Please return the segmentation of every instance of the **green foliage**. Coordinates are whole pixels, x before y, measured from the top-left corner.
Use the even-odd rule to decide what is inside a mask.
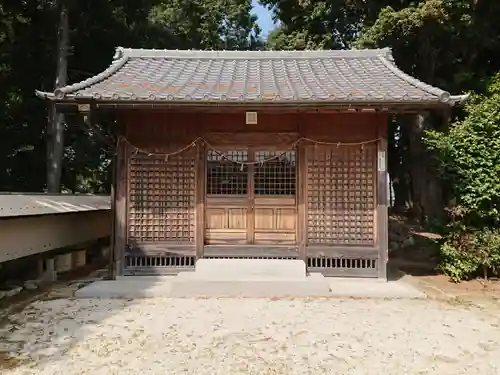
[[[78,82],[100,72],[108,67],[117,46],[145,48],[202,49],[254,49],[263,47],[255,17],[251,12],[251,0],[193,0],[117,0],[83,1],[65,0],[69,3],[70,47],[68,59],[68,82]],[[56,62],[56,40],[59,15],[57,3],[62,0],[38,0],[22,1],[0,0],[0,191],[43,191],[46,181],[46,147],[45,130],[48,120],[48,105],[34,95],[35,89],[50,91],[54,89]],[[100,192],[109,188],[110,141],[109,132],[113,119],[96,119],[94,124],[100,132],[84,127],[79,116],[66,116],[65,144],[62,181],[63,191]]]
[[[152,25],[165,30],[170,30],[170,34],[174,36],[179,48],[200,48],[211,49],[242,50],[258,48],[262,43],[259,36],[260,30],[257,24],[257,16],[251,13],[252,7],[250,0],[172,0],[162,1],[150,10],[150,18]]]
[[[482,270],[485,278],[489,270],[497,272],[500,266],[500,233],[498,228],[500,211],[500,75],[496,75],[491,81],[486,94],[474,96],[466,107],[466,117],[454,123],[447,132],[428,131],[426,135],[426,144],[438,154],[443,177],[451,188],[455,199],[450,211],[455,224],[442,247],[441,270],[456,281],[463,279]]]
[[[483,95],[476,95],[466,107],[466,117],[452,125],[447,132],[428,131],[426,138],[428,146],[438,154],[442,166],[443,178],[448,180],[456,200],[456,211],[466,224],[475,226],[486,225],[495,225],[498,221],[500,210],[500,74],[491,81],[487,94]]]
[[[485,80],[499,70],[500,62],[496,57],[492,58],[494,51],[500,47],[500,41],[498,37],[500,26],[495,20],[500,14],[500,3],[473,2],[462,0],[427,0],[418,2],[410,1],[377,1],[372,2],[372,12],[375,12],[375,4],[380,4],[378,16],[374,22],[366,22],[359,37],[354,44],[358,47],[391,47],[397,64],[406,72],[425,81],[453,92],[459,92],[463,90],[484,90]]]
[[[485,229],[473,231],[462,228],[455,227],[446,238],[440,249],[441,261],[439,267],[440,271],[449,276],[452,281],[458,282],[480,274],[487,279],[489,272],[498,276],[500,269],[500,230]]]
[[[466,279],[470,275],[477,271],[478,265],[473,256],[469,252],[454,244],[454,239],[451,239],[440,246],[440,255],[441,257],[438,269],[450,278],[453,282],[459,282]]]
[[[259,2],[273,11],[275,19],[280,21],[280,28],[267,39],[269,47],[275,49],[339,49],[348,48],[356,36],[363,18],[362,9],[356,6],[355,1],[348,1],[332,0],[328,1],[318,0],[260,0]]]

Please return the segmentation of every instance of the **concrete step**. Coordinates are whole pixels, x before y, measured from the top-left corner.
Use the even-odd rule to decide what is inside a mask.
[[[196,267],[195,274],[200,277],[204,278],[223,277],[234,277],[241,278],[258,276],[267,277],[306,278],[306,267],[304,261],[300,260],[263,259],[199,259],[196,263]]]
[[[206,277],[202,277],[196,273],[189,273],[180,273],[176,278],[172,279],[170,293],[171,297],[193,298],[200,297],[291,297],[320,296],[328,296],[330,292],[330,288],[328,280],[318,273],[307,277],[261,276],[260,275],[254,276],[237,277],[225,275]]]
[[[179,298],[216,297],[287,297],[328,296],[330,291],[328,279],[319,274],[301,278],[249,276],[242,278],[227,277],[209,278],[200,277],[193,272],[184,272],[177,276],[163,277],[125,277],[115,281],[97,281],[80,289],[75,292],[75,298],[134,298],[175,297]]]
[[[142,277],[129,276],[114,280],[105,280],[97,281],[83,287],[75,292],[75,297],[78,298],[156,298],[170,297],[171,288],[172,284],[171,281],[175,276],[156,277],[140,276]]]
[[[346,298],[426,298],[425,294],[408,283],[401,281],[382,282],[375,279],[326,278],[319,274],[312,274],[304,278],[266,277],[229,278],[225,277],[201,278],[193,272],[187,272],[174,276],[133,276],[121,277],[115,281],[102,280],[94,282],[76,291],[74,295],[78,298],[147,298],[182,297],[186,298],[207,297],[246,297],[265,298],[323,296]]]

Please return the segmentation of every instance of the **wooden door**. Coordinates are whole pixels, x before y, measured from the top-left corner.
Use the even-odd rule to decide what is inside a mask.
[[[234,162],[247,162],[249,158],[248,150],[225,150],[222,154],[212,150],[206,152],[207,159],[206,180],[205,235],[205,244],[246,244],[250,242],[248,220],[250,204],[249,197],[249,168]]]
[[[223,155],[213,151],[207,151],[207,183],[205,244],[221,244],[290,245],[296,243],[296,224],[297,220],[296,197],[296,159],[295,152],[266,151],[249,149],[237,151],[224,151]],[[248,162],[248,165],[238,164]]]
[[[254,185],[252,203],[254,217],[253,244],[291,245],[296,243],[297,212],[296,201],[296,156],[295,151],[270,151],[256,150],[252,156],[256,163],[254,167],[253,176]]]

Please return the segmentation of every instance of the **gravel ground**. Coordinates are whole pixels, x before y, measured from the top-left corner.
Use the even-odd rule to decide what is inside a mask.
[[[489,314],[430,300],[298,300],[232,299],[159,299],[127,300],[88,300],[60,299],[34,303],[0,329],[0,350],[11,350],[17,361],[13,368],[0,370],[5,375],[139,374],[205,374],[216,375],[257,374],[261,375],[280,374],[377,374],[393,375],[434,374],[444,375],[475,374],[500,374],[500,314]]]

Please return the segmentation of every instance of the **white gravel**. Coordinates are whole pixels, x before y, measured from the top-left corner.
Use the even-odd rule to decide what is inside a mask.
[[[298,300],[232,299],[159,299],[127,300],[76,300],[62,299],[35,303],[11,319],[10,323],[0,329],[0,345],[5,350],[11,345],[12,355],[21,361],[16,368],[0,370],[5,375],[140,374],[208,374],[213,375],[268,374],[357,374],[391,375],[436,374],[442,375],[477,374],[500,374],[500,315],[489,315],[429,300]]]

